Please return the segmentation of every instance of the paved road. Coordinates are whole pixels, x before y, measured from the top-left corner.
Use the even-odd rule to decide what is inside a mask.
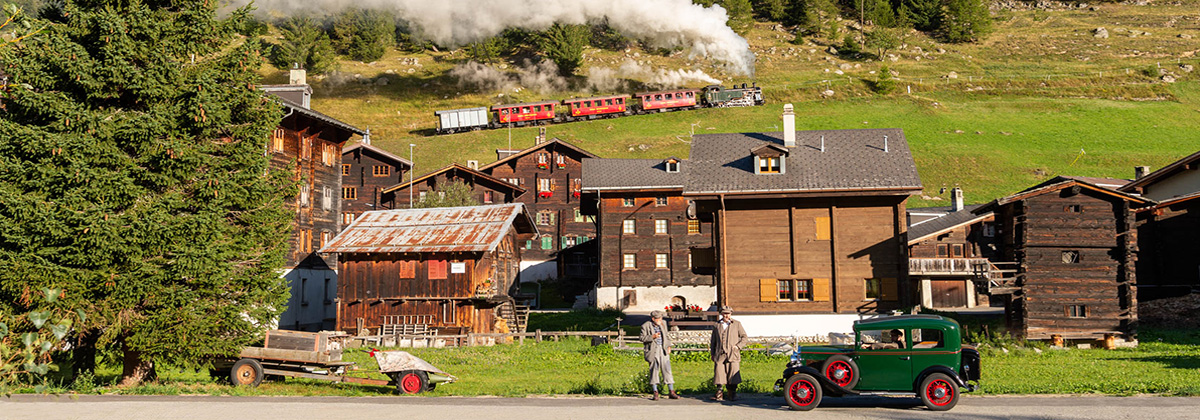
[[[782,399],[768,396],[751,396],[734,403],[713,403],[695,398],[654,402],[639,398],[617,397],[545,397],[541,398],[447,397],[430,398],[418,397],[231,397],[209,396],[0,396],[0,420],[97,419],[325,419],[348,418],[373,420],[406,418],[467,420],[472,419],[502,420],[563,419],[787,419],[791,420],[856,419],[991,419],[1183,419],[1200,417],[1200,398],[1059,396],[995,397],[966,396],[953,411],[939,413],[926,411],[915,398],[865,397],[826,400],[820,407],[808,413],[792,412],[782,405]]]

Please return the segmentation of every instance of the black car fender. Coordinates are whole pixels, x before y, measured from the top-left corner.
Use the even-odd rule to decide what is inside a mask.
[[[814,377],[821,384],[824,391],[827,395],[835,397],[850,394],[859,394],[856,391],[844,389],[831,381],[816,369],[810,366],[804,365],[791,365],[784,369],[783,377],[779,382],[780,386],[788,380],[791,376],[801,373],[809,374]]]
[[[970,386],[960,377],[958,373],[945,366],[932,366],[927,368],[918,375],[917,375],[913,384],[913,389],[917,390],[922,382],[930,375],[934,373],[941,373],[946,375],[952,379],[959,387],[963,388],[974,389]]]

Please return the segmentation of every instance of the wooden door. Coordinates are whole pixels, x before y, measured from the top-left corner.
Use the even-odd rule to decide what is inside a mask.
[[[932,305],[936,308],[954,308],[967,306],[966,285],[964,280],[930,280],[931,288]]]

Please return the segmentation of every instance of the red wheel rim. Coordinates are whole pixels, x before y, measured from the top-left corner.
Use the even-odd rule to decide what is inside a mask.
[[[932,404],[936,406],[944,406],[953,401],[956,390],[954,386],[947,381],[941,379],[937,379],[930,382],[925,391],[926,399]]]
[[[420,382],[420,378],[415,374],[410,373],[404,375],[401,380],[401,386],[404,392],[410,394],[414,394],[419,392],[421,386]]]
[[[827,378],[829,379],[839,386],[844,387],[851,383],[854,375],[849,364],[841,360],[836,360],[829,364],[825,373]]]
[[[816,391],[813,384],[806,380],[798,380],[793,382],[788,392],[789,397],[793,403],[799,406],[806,406],[812,404],[816,397]]]

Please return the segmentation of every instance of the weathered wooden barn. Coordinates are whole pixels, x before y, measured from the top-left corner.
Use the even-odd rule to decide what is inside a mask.
[[[342,190],[341,222],[343,227],[348,226],[356,216],[366,211],[391,209],[395,202],[383,199],[383,189],[405,182],[405,176],[412,168],[411,162],[375,146],[371,145],[368,137],[362,142],[347,146],[342,149],[343,162],[341,166]]]
[[[581,148],[556,138],[543,141],[543,133],[532,146],[521,151],[497,150],[497,161],[479,167],[480,171],[531,191],[516,198],[526,205],[538,223],[539,236],[525,243],[523,270],[526,281],[568,277],[589,282],[596,277],[596,260],[595,247],[583,245],[596,237],[596,227],[593,219],[581,213],[582,176],[581,160],[597,156]]]
[[[669,305],[696,305],[707,309],[716,301],[712,214],[696,212],[694,203],[682,194],[688,174],[688,161],[672,157],[665,159],[584,159],[583,164],[583,189],[588,202],[595,202],[595,208],[585,208],[585,213],[595,213],[598,217],[600,264],[599,277],[594,294],[596,306],[638,311],[661,309]]]
[[[989,306],[989,296],[976,290],[976,279],[979,266],[988,264],[989,260],[995,253],[995,229],[992,212],[973,213],[981,205],[963,206],[961,189],[955,188],[951,194],[954,205],[950,207],[915,209],[909,209],[909,214],[941,214],[931,218],[923,218],[909,224],[908,237],[909,256],[908,263],[909,278],[917,285],[918,300],[923,307],[935,309],[973,308],[979,306]]]
[[[1197,257],[1200,252],[1200,202],[1196,199],[1200,192],[1200,152],[1196,152],[1151,173],[1147,167],[1138,167],[1136,171],[1137,178],[1119,190],[1159,201],[1155,206],[1138,210],[1138,243],[1141,251],[1137,263],[1139,300],[1151,300],[1159,298],[1183,296],[1200,290],[1200,262]]]
[[[1151,204],[1149,200],[1100,186],[1080,178],[1057,177],[1018,193],[998,199],[977,209],[976,214],[990,211],[995,213],[997,256],[992,259],[996,266],[1012,268],[984,274],[989,278],[988,289],[993,298],[1005,300],[1008,329],[1012,334],[1028,339],[1048,339],[1057,336],[1067,339],[1098,339],[1110,334],[1134,341],[1137,330],[1137,279],[1134,266],[1138,251],[1135,209]]]
[[[350,332],[368,330],[372,332],[415,331],[430,330],[448,334],[471,333],[490,333],[499,330],[518,328],[511,291],[519,280],[520,242],[538,233],[533,220],[522,203],[461,207],[366,211],[322,249],[322,253],[338,256],[340,276],[337,297],[337,329]]]
[[[287,207],[295,213],[286,268],[284,274],[292,291],[291,299],[279,322],[281,328],[315,331],[332,327],[335,311],[332,300],[337,281],[336,262],[334,257],[318,255],[315,251],[325,245],[341,228],[342,146],[355,135],[366,136],[368,132],[308,108],[312,90],[306,83],[304,70],[293,69],[288,85],[261,85],[260,89],[274,97],[287,112],[267,143],[272,170],[284,171],[300,182],[300,190],[294,201],[287,203]]]
[[[441,188],[453,182],[461,182],[470,186],[474,192],[475,200],[482,204],[499,204],[516,202],[518,197],[526,194],[526,189],[469,167],[454,163],[447,166],[423,175],[413,180],[390,186],[382,190],[381,201],[383,207],[390,209],[410,208],[409,201],[411,195],[413,202],[420,202],[429,194],[437,194]]]

